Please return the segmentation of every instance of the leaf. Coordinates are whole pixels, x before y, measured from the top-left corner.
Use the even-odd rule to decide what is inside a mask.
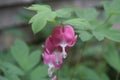
[[[34,33],[36,33],[40,31],[44,28],[47,23],[47,21],[54,21],[55,17],[56,17],[56,13],[54,12],[48,11],[44,11],[46,12],[40,12],[38,13],[30,19],[29,23],[32,23],[32,29]]]
[[[109,39],[116,42],[120,42],[120,30],[114,29],[115,28],[110,28],[111,25],[109,25],[105,26],[107,25],[100,27],[100,26],[93,30],[92,31],[93,35],[100,41],[104,39],[105,38]]]
[[[84,19],[88,21],[91,21],[96,19],[98,15],[98,12],[93,8],[89,8],[87,9],[76,9],[75,12],[78,17]]]
[[[92,29],[89,23],[90,22],[86,22],[88,21],[81,19],[77,18],[75,19],[71,19],[64,22],[63,24],[67,25],[71,25],[75,28],[77,29],[84,30]]]
[[[111,44],[110,44],[104,47],[104,49],[105,53],[103,54],[104,58],[109,65],[119,72],[120,72],[120,56],[115,46]]]
[[[11,49],[11,52],[13,56],[17,62],[24,71],[28,71],[34,67],[39,61],[40,60],[40,56],[41,52],[39,51],[34,51],[33,53],[29,54],[29,49],[27,45],[22,41],[20,40],[16,40],[15,43]]]
[[[10,63],[6,62],[5,63],[4,61],[3,66],[6,70],[8,72],[15,75],[24,75],[24,73],[21,69],[14,65]]]
[[[100,75],[101,79],[102,80],[110,80],[108,76],[104,73],[103,73]]]
[[[100,41],[104,39],[104,34],[102,32],[98,31],[94,31],[92,32],[94,36],[95,36],[98,41]]]
[[[65,8],[57,10],[56,11],[57,17],[64,18],[69,18],[71,16],[72,10],[71,8]]]
[[[97,74],[96,72],[91,69],[84,66],[80,65],[77,70],[76,75],[78,74],[80,79],[78,80],[100,80],[100,78]]]
[[[35,19],[35,20],[32,24],[32,29],[35,34],[42,30],[45,26],[47,23],[46,19],[44,18],[38,17],[40,18]]]
[[[43,80],[47,80],[45,79],[47,76],[47,68],[48,67],[39,65],[36,69],[33,70],[30,76],[30,80],[38,80],[42,79]]]
[[[6,77],[0,76],[0,80],[8,80]]]
[[[33,5],[25,9],[36,11],[38,12],[43,11],[51,11],[51,10],[50,6],[46,5],[33,4]]]
[[[105,37],[111,40],[118,42],[120,42],[120,30],[110,29],[108,31],[107,29],[104,33]]]
[[[79,37],[80,37],[82,41],[86,41],[90,40],[93,36],[93,35],[86,31],[80,31]]]
[[[17,76],[23,76],[24,74],[24,72],[19,68],[13,64],[6,62],[0,62],[1,64],[0,63],[0,68],[3,72],[5,77],[9,80],[19,80],[21,79]]]
[[[119,3],[120,5],[120,0],[113,0],[112,2],[104,1],[103,4],[105,11],[105,15],[108,15],[106,17],[110,16],[112,17],[108,20],[112,23],[120,23],[120,8]]]

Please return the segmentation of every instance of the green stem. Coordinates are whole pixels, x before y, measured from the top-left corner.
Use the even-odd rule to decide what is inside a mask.
[[[116,76],[116,80],[119,80],[119,71]]]
[[[58,71],[57,69],[56,74],[57,79],[56,80],[60,79],[59,78],[59,69]]]
[[[108,23],[109,19],[113,16],[112,15],[111,13],[106,20],[105,20],[103,24],[104,24]]]

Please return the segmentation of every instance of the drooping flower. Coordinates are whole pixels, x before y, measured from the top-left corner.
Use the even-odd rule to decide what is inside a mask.
[[[52,75],[55,69],[56,70],[57,70],[61,68],[63,62],[63,58],[66,58],[67,56],[68,48],[74,46],[75,43],[77,39],[77,34],[76,36],[73,28],[71,28],[73,27],[68,25],[63,27],[61,26],[59,26],[55,27],[52,33],[52,35],[51,35],[46,39],[45,46],[43,45],[42,47],[44,51],[43,55],[42,53],[42,59],[43,57],[44,64],[48,65],[49,69],[48,67],[48,73],[49,77],[52,77]],[[53,77],[52,80],[56,80],[56,77]]]
[[[66,58],[67,57],[67,53],[65,48],[74,46],[75,43],[77,39],[77,34],[76,36],[73,28],[71,28],[73,27],[68,25],[63,27],[61,26],[59,26],[55,27],[52,33],[52,38],[51,36],[52,40],[51,38],[53,44],[56,46],[61,46],[63,55],[63,58]]]

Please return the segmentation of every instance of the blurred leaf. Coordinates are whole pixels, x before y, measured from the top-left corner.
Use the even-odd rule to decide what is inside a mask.
[[[102,80],[100,78],[94,70],[93,72],[93,70],[82,65],[80,66],[79,66],[76,72],[76,74],[79,74],[79,78],[81,78],[78,80]]]
[[[10,63],[4,62],[3,64],[4,68],[8,71],[7,72],[17,75],[24,75],[24,73],[21,69],[14,65]]]
[[[18,29],[12,29],[14,28],[10,29],[4,30],[4,33],[8,35],[9,34],[17,37],[26,38],[27,36],[27,35],[23,33],[23,32]]]
[[[103,49],[101,45],[97,45],[93,46],[87,47],[83,54],[85,56],[89,56],[98,55],[102,53],[103,51]]]
[[[36,11],[38,12],[43,11],[51,11],[51,10],[50,6],[46,5],[33,4],[33,5],[25,9]]]
[[[26,71],[30,70],[31,69],[39,62],[40,58],[40,56],[41,52],[39,51],[34,51],[33,53],[29,54],[29,49],[27,45],[22,41],[20,40],[16,40],[15,43],[11,49],[11,52],[13,56],[20,66]]]
[[[105,10],[105,14],[108,18],[108,16],[113,16],[110,18],[110,22],[113,23],[120,23],[120,0],[113,0],[112,2],[106,1],[103,2],[103,5]]]
[[[104,73],[103,73],[100,75],[101,79],[102,80],[110,80],[108,76]]]
[[[38,13],[30,19],[29,23],[32,23],[32,29],[34,33],[36,33],[43,29],[47,23],[47,21],[53,21],[55,19],[56,15],[56,13],[54,12],[48,11],[44,11],[46,12],[40,12]],[[48,13],[49,13],[49,14],[48,15]]]
[[[78,17],[84,19],[88,21],[91,21],[96,19],[98,15],[98,12],[93,8],[89,8],[87,9],[76,9],[75,12]]]
[[[80,31],[79,37],[80,37],[82,41],[86,41],[90,40],[93,36],[93,35],[86,31]]]
[[[65,25],[71,25],[75,28],[81,30],[86,30],[91,29],[91,27],[89,23],[90,22],[88,22],[85,20],[78,18],[74,19],[71,19],[64,22]]]
[[[0,76],[0,80],[8,80],[6,77]]]
[[[71,16],[72,10],[71,8],[65,8],[57,10],[56,11],[57,17],[64,18],[69,18]]]
[[[120,42],[120,30],[110,29],[111,30],[106,30],[104,33],[105,37],[111,40],[118,42]]]
[[[24,75],[24,72],[19,68],[13,64],[6,62],[1,62],[0,60],[0,69],[4,72],[4,76],[9,80],[19,80],[21,79],[17,76],[21,76]]]
[[[37,68],[32,71],[30,80],[41,80],[39,79],[44,80],[48,80],[46,79],[47,75],[47,68],[48,67],[44,66],[39,65]]]
[[[104,39],[105,38],[109,39],[116,42],[120,42],[120,30],[114,29],[109,27],[112,25],[106,25],[108,26],[104,25],[102,26],[95,27],[97,28],[93,30],[92,31],[93,34],[96,38],[97,39],[100,41]]]
[[[109,65],[115,69],[120,72],[120,56],[115,46],[111,44],[110,46],[110,44],[104,47],[105,51],[106,52],[102,55],[104,55],[104,59],[106,60]]]
[[[94,31],[92,32],[94,36],[95,36],[98,41],[100,41],[104,39],[104,33],[101,31]]]

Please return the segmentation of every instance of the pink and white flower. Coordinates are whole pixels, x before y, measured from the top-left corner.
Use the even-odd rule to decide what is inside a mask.
[[[44,50],[44,54],[42,54],[42,57],[45,65],[46,63],[49,67],[48,70],[48,74],[51,78],[53,72],[55,71],[53,70],[57,70],[61,68],[63,62],[63,58],[66,58],[67,56],[68,48],[74,46],[76,42],[77,38],[77,34],[76,36],[73,28],[72,28],[73,27],[68,25],[63,27],[62,26],[58,26],[53,29],[52,35],[51,35],[46,39],[45,46],[42,46],[43,50]],[[56,80],[56,78],[52,78],[52,80]]]
[[[74,46],[75,43],[77,39],[77,35],[75,35],[74,29],[70,26],[69,25],[62,27],[63,26],[59,26],[55,27],[52,33],[52,43],[56,46],[61,46],[62,50],[63,58],[66,58],[67,57],[67,53],[65,49],[65,48]]]

